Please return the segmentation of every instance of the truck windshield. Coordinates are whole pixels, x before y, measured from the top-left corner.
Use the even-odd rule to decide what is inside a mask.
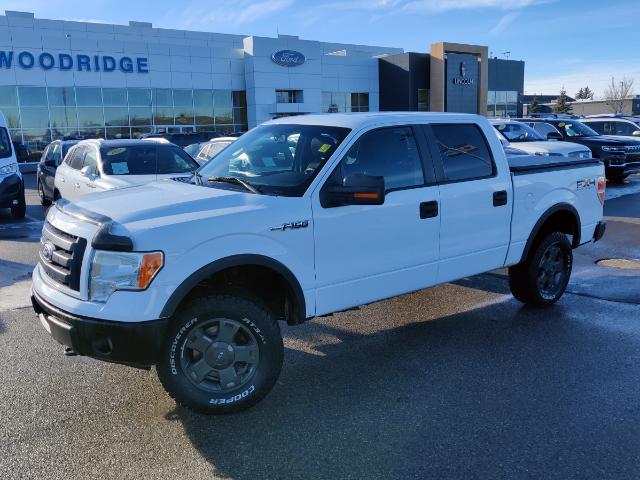
[[[12,151],[11,142],[8,134],[6,128],[0,128],[0,158],[7,158],[12,155]]]
[[[598,136],[599,134],[595,131],[589,127],[582,123],[577,121],[563,121],[555,123],[555,125],[561,132],[564,136],[569,137],[585,137]]]
[[[543,141],[547,140],[532,128],[522,123],[512,122],[495,124],[494,127],[510,142],[520,142]]]
[[[229,188],[230,183],[206,182],[210,179],[232,177],[242,180],[262,193],[274,195],[293,196],[301,196],[326,162],[351,130],[344,128],[312,125],[280,124],[266,124],[258,127],[243,135],[198,171],[198,177],[204,180],[203,184],[216,187]]]

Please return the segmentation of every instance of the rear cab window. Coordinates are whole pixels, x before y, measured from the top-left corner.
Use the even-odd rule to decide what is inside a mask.
[[[10,138],[7,131],[4,127],[0,127],[0,158],[7,158],[12,156],[12,148]]]
[[[430,125],[442,165],[444,182],[453,182],[487,178],[496,175],[496,168],[490,150],[483,133],[476,124],[434,124]]]

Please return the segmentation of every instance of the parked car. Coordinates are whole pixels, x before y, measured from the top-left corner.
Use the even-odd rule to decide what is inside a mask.
[[[209,161],[217,155],[229,145],[236,141],[238,137],[220,137],[211,140],[211,141],[204,143],[194,158],[201,165],[203,165]]]
[[[175,144],[154,141],[136,140],[85,140],[72,147],[57,170],[55,177],[55,188],[60,198],[73,199],[84,194],[127,187],[151,182],[155,180],[170,178],[189,178],[199,166],[193,159]]]
[[[155,366],[163,386],[180,404],[212,414],[245,410],[265,397],[279,378],[284,352],[278,319],[295,326],[314,316],[322,316],[506,266],[515,298],[538,308],[556,303],[566,289],[572,269],[572,249],[603,236],[604,168],[599,160],[562,157],[553,165],[540,156],[519,156],[509,163],[491,125],[484,117],[466,114],[410,113],[362,113],[300,116],[269,121],[247,133],[196,173],[190,183],[167,181],[59,202],[45,220],[41,258],[33,273],[33,306],[47,332],[80,355],[141,367]]]
[[[191,156],[191,157],[195,159],[199,151],[203,145],[207,143],[208,142],[198,142],[186,146],[182,149],[187,153]]]
[[[543,136],[527,125],[521,122],[508,120],[491,120],[490,122],[494,127],[498,133],[500,139],[506,141],[506,145],[523,151],[531,155],[548,156],[566,156],[572,158],[578,158],[582,159],[591,157],[591,150],[584,146],[574,143],[559,141],[554,141],[548,136]],[[560,134],[556,133],[556,138],[561,138]]]
[[[55,140],[46,147],[43,153],[37,168],[37,189],[41,205],[48,206],[57,199],[59,195],[55,188],[55,177],[56,171],[71,147],[77,144],[81,140]]]
[[[631,117],[590,117],[588,118],[581,119],[581,121],[600,134],[605,135],[617,136],[623,138],[631,138],[640,140],[640,119]]]
[[[165,133],[147,134],[142,138],[163,138],[183,148],[194,143],[204,142],[220,136],[217,132],[195,132],[193,133]]]
[[[0,209],[9,208],[10,210],[12,219],[22,219],[26,214],[26,206],[24,182],[17,163],[16,153],[11,141],[6,120],[1,111],[0,113]]]
[[[561,134],[564,141],[577,143],[590,148],[594,158],[599,158],[604,162],[607,178],[613,182],[620,183],[630,174],[640,172],[640,141],[601,135],[585,124],[577,120],[569,119],[539,118],[520,119],[534,128],[553,129]]]

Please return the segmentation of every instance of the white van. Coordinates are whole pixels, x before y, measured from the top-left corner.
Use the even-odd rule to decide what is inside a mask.
[[[26,205],[23,179],[19,170],[14,149],[10,137],[6,121],[4,115],[0,111],[0,209],[9,208],[13,219],[20,219],[24,217],[26,212]]]

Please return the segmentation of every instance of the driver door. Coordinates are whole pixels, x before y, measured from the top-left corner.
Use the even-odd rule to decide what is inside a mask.
[[[413,126],[396,126],[377,129],[365,133],[352,145],[320,189],[316,190],[312,201],[315,243],[316,277],[316,314],[320,315],[341,310],[424,288],[435,284],[439,257],[439,238],[440,220],[438,214],[439,191],[422,132]],[[385,197],[383,205],[347,205],[324,208],[320,199],[323,189],[340,183],[348,176],[359,174],[381,176],[385,179]]]

